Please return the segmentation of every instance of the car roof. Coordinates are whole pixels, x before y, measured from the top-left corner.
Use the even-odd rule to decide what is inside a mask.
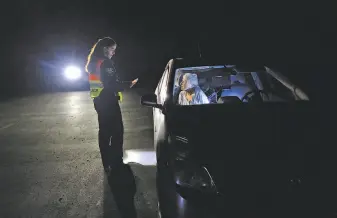
[[[241,71],[265,71],[264,65],[262,64],[249,64],[239,63],[235,64],[233,63],[229,63],[224,60],[218,59],[200,59],[202,58],[194,59],[176,58],[169,60],[174,62],[174,66],[173,66],[175,69],[180,68],[192,67],[203,66],[224,66],[229,67],[229,68],[234,66],[240,70]]]

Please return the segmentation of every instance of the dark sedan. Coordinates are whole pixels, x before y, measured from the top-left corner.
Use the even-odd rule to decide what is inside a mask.
[[[157,155],[157,187],[159,203],[159,215],[165,218],[194,217],[261,217],[333,217],[336,205],[335,198],[336,192],[335,163],[333,159],[328,158],[330,146],[322,136],[322,130],[314,108],[305,93],[281,74],[267,67],[251,67],[235,65],[217,64],[200,61],[188,61],[181,59],[174,59],[169,61],[154,93],[142,96],[141,104],[153,107],[154,131],[154,144]]]

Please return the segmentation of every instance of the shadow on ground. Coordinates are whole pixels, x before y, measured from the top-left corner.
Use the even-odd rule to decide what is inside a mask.
[[[155,216],[156,212],[151,207],[145,206],[150,204],[147,199],[145,199],[143,193],[137,194],[137,201],[141,203],[140,208],[137,212],[135,204],[135,197],[140,185],[140,179],[135,176],[131,168],[137,168],[137,172],[143,170],[150,167],[154,169],[154,166],[144,166],[140,164],[134,163],[125,164],[113,170],[109,176],[105,173],[104,186],[104,218],[116,218],[116,214],[119,214],[121,218],[127,218],[146,217],[150,218]],[[116,205],[118,210],[116,212]]]

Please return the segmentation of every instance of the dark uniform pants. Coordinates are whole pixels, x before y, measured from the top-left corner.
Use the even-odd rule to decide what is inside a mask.
[[[122,118],[121,110],[117,100],[115,101],[110,99],[105,99],[97,96],[94,100],[95,109],[98,115],[99,131],[98,135],[99,141],[99,146],[103,164],[104,168],[110,167],[123,163],[123,140],[124,128]]]

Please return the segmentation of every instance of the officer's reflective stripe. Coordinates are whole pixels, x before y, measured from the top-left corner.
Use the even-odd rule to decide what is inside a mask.
[[[90,83],[97,84],[101,84],[102,82],[98,80],[89,80]]]
[[[94,81],[96,82],[90,81],[89,80],[90,88],[103,88],[103,84],[99,81],[98,82]]]
[[[89,80],[89,83],[96,84],[101,84],[103,83],[99,80]]]
[[[94,82],[90,82],[89,81],[90,85],[103,87],[103,84],[99,82],[99,83]]]

